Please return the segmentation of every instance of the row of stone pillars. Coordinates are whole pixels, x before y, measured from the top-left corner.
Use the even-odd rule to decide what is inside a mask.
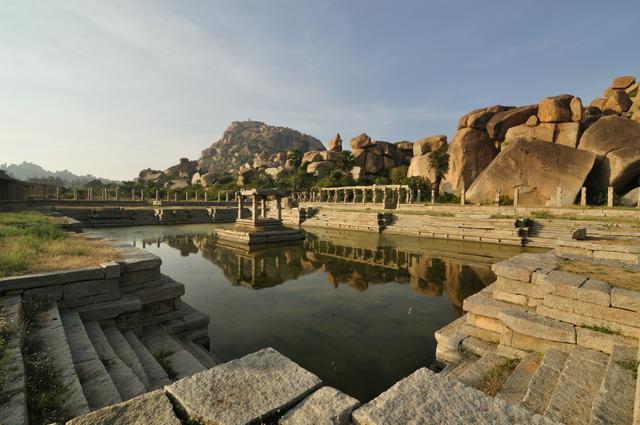
[[[114,197],[110,198],[110,192],[106,187],[99,190],[89,187],[83,200],[94,201],[104,201],[113,200],[117,201],[121,200],[121,192],[119,187],[116,187],[113,193]],[[177,202],[179,197],[179,192],[166,191],[163,199],[161,199],[160,190],[156,188],[155,193],[155,201],[165,200]],[[209,202],[209,196],[207,192],[203,192],[203,198],[198,190],[191,199],[186,191],[184,197],[184,202],[193,201],[198,202],[202,201]],[[237,200],[237,195],[233,192],[225,192],[223,196],[222,192],[218,192],[217,197],[217,202],[228,202]],[[142,188],[138,193],[135,189],[131,189],[129,201],[146,201],[145,193]],[[78,188],[74,188],[73,193],[73,200],[77,201],[81,200],[81,192]],[[61,200],[61,192],[60,187],[55,187],[55,200]],[[43,189],[40,197],[43,201],[48,198]]]
[[[247,196],[251,198],[251,219],[255,224],[261,219],[267,219],[268,207],[268,196],[256,194]],[[243,219],[242,215],[244,204],[244,200],[245,196],[238,194],[237,197],[237,220]],[[282,204],[280,195],[275,197],[276,205],[276,219],[282,221]]]

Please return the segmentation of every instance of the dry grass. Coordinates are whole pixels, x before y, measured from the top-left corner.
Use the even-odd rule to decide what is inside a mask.
[[[592,279],[600,280],[608,283],[612,286],[622,288],[633,290],[640,290],[640,270],[631,266],[627,266],[621,265],[617,267],[613,267],[608,265],[574,260],[564,260],[559,265],[558,270],[586,276]]]
[[[118,255],[117,251],[110,245],[102,241],[96,240],[91,240],[64,232],[58,225],[60,219],[33,212],[25,213],[0,213],[0,277],[4,277],[46,271],[60,270],[98,265],[104,262],[116,259]]]
[[[486,374],[478,389],[488,395],[495,396],[500,390],[505,380],[515,369],[519,363],[519,359],[508,359],[494,368]]]

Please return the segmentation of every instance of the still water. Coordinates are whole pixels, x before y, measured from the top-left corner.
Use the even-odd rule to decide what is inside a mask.
[[[435,358],[435,331],[461,315],[463,300],[494,281],[491,264],[522,251],[514,247],[355,232],[321,230],[307,231],[305,241],[293,245],[247,250],[222,245],[215,240],[216,225],[189,225],[185,226],[152,226],[106,230],[109,235],[128,241],[161,257],[163,261],[162,271],[186,286],[185,302],[210,316],[209,330],[214,354],[224,362],[269,346],[274,348],[319,376],[326,385],[334,386],[364,402],[369,400],[418,368],[433,365]]]

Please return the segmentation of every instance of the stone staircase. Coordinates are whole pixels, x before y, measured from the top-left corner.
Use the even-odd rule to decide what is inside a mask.
[[[333,210],[325,208],[316,208],[318,209],[307,208],[305,221],[302,224],[303,227],[309,226],[314,227],[318,227],[353,230],[380,233],[386,228],[390,221],[391,214],[372,212],[356,212],[340,210]]]

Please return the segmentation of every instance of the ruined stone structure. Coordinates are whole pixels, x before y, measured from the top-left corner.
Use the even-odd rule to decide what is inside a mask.
[[[9,176],[2,170],[0,170],[0,201],[23,201],[27,199],[27,192],[28,184],[19,180],[13,178]]]

